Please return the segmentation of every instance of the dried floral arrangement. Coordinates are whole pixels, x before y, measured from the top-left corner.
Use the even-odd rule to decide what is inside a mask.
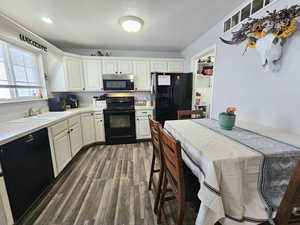
[[[291,7],[277,11],[277,10],[272,11],[274,12],[267,11],[267,15],[261,18],[249,18],[248,22],[244,23],[238,31],[232,32],[232,40],[227,40],[220,38],[224,43],[232,45],[239,44],[247,40],[246,52],[247,48],[257,48],[261,56],[262,60],[262,65],[266,70],[275,71],[279,70],[279,65],[276,63],[280,60],[282,53],[282,48],[287,38],[291,37],[297,30],[298,23],[300,20],[300,5],[293,5]]]
[[[232,32],[233,36],[231,41],[227,41],[222,38],[220,38],[224,43],[229,44],[238,44],[248,39],[248,47],[254,47],[257,40],[265,36],[271,32],[275,37],[280,38],[287,38],[294,34],[297,29],[297,20],[296,18],[300,16],[300,5],[294,5],[289,8],[280,10],[280,11],[275,10],[272,12],[267,11],[268,15],[262,18],[249,18],[249,21],[243,24],[242,25],[241,29],[235,32]]]

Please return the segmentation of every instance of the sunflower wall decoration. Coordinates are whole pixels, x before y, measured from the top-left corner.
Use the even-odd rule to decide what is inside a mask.
[[[279,11],[275,10],[273,12],[267,11],[267,16],[260,18],[249,18],[248,22],[244,23],[239,31],[232,32],[232,40],[229,41],[222,38],[220,38],[224,43],[232,45],[239,44],[245,41],[247,41],[245,52],[246,52],[248,48],[256,48],[261,56],[262,64],[264,71],[279,71],[280,67],[279,62],[281,58],[282,54],[283,47],[287,39],[293,35],[298,29],[298,24],[300,20],[300,5],[294,5],[289,8],[283,9]]]

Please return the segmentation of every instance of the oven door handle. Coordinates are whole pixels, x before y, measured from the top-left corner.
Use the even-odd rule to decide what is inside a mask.
[[[104,112],[107,114],[118,114],[131,113],[135,113],[134,109],[133,111],[129,110],[127,111],[114,111]]]

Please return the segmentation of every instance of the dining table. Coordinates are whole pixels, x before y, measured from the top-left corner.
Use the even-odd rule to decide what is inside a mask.
[[[224,130],[219,127],[217,120],[209,119],[191,119],[187,120],[174,120],[165,122],[164,129],[172,136],[181,143],[181,152],[183,161],[191,170],[198,179],[200,183],[200,189],[198,193],[198,197],[201,202],[195,225],[214,225],[217,221],[223,225],[250,225],[260,224],[265,221],[271,222],[282,199],[297,161],[300,157],[300,137],[294,134],[260,125],[248,123],[238,122],[236,127],[231,130]]]

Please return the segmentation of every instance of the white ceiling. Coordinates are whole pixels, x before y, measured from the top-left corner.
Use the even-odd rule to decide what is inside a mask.
[[[243,2],[240,0],[228,0],[224,1],[220,0],[22,0],[1,0],[0,11],[18,22],[35,33],[43,37],[57,46],[64,48],[104,48],[126,50],[178,51],[180,51],[223,18],[227,14]],[[123,31],[118,23],[120,17],[128,14],[135,15],[142,18],[145,22],[143,30],[138,33],[127,33]],[[46,24],[40,18],[44,16],[51,18],[55,22],[52,24]]]

